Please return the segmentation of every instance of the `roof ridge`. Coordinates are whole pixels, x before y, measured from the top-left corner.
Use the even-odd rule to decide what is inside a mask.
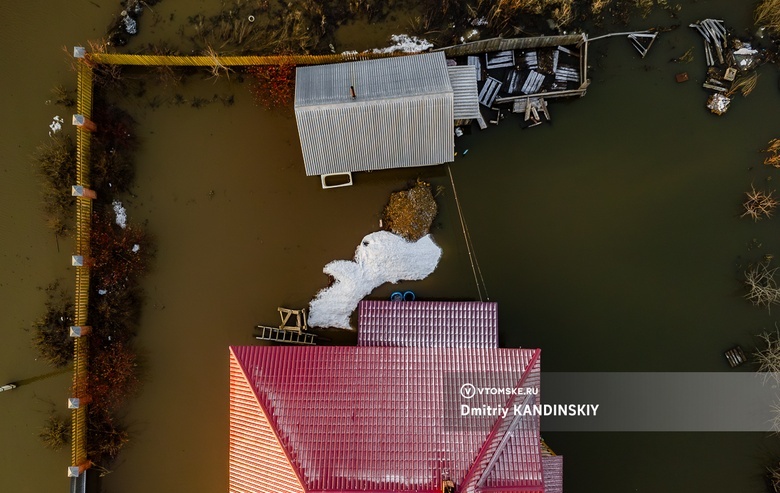
[[[475,491],[477,485],[482,479],[486,472],[494,465],[497,455],[505,446],[507,433],[513,429],[516,416],[509,418],[499,415],[492,428],[469,469],[466,473],[462,482],[461,491],[468,493]],[[522,386],[538,361],[541,350],[537,348],[522,372],[520,378],[515,386],[515,390]],[[518,393],[512,393],[505,407],[511,408],[518,397]]]

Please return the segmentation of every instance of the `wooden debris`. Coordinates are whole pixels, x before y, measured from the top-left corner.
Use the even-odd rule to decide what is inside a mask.
[[[689,80],[689,76],[688,76],[687,72],[684,72],[676,74],[675,78],[678,83],[684,82]]]
[[[497,97],[503,84],[499,80],[492,77],[488,77],[479,94],[479,102],[484,106],[490,108]]]
[[[628,37],[634,47],[640,54],[643,59],[645,57],[656,38],[659,33],[655,32],[653,33],[633,33],[628,35]]]
[[[747,359],[741,347],[740,346],[736,346],[723,353],[732,369],[743,364],[747,361]]]

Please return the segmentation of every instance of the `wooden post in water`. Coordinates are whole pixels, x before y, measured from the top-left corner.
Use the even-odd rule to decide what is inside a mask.
[[[90,132],[95,132],[97,129],[97,125],[87,117],[83,115],[78,114],[74,114],[72,118],[72,124],[83,130]]]
[[[0,392],[3,392],[12,390],[18,387],[17,386],[17,385],[13,383],[9,383],[0,387]]]
[[[72,196],[79,197],[83,197],[95,200],[97,197],[96,193],[95,191],[80,185],[73,185],[71,190],[72,192]]]

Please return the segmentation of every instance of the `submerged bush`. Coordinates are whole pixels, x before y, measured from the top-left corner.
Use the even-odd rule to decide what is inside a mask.
[[[131,395],[138,389],[139,385],[136,356],[129,343],[117,342],[111,342],[103,347],[90,352],[88,380],[87,381],[88,392],[92,399],[91,405],[109,411],[117,409]]]
[[[87,424],[87,454],[92,462],[104,467],[115,459],[121,450],[129,441],[129,435],[125,427],[121,425],[116,417],[106,410],[97,406],[88,406]]]
[[[69,333],[69,327],[73,324],[74,312],[74,305],[71,297],[63,288],[62,290],[58,281],[46,286],[47,300],[45,304],[46,311],[44,315],[33,323],[33,344],[43,358],[56,367],[64,367],[71,359],[73,355],[73,345]]]
[[[90,174],[92,186],[102,196],[111,196],[116,193],[127,192],[134,178],[134,156],[139,144],[136,132],[136,122],[128,113],[116,107],[102,103],[97,105],[92,118],[97,126],[97,131],[92,134]]]
[[[438,211],[437,205],[428,183],[419,180],[411,189],[390,194],[389,202],[384,211],[384,217],[385,227],[394,233],[402,236],[409,241],[416,241],[428,234],[433,221]]]
[[[252,85],[252,91],[256,101],[267,108],[281,107],[290,106],[293,100],[294,95],[295,75],[295,66],[291,64],[277,65],[252,66],[247,69],[248,73],[254,77],[255,81]]]
[[[68,232],[72,223],[73,211],[73,200],[70,187],[76,183],[75,162],[75,146],[71,137],[56,132],[48,141],[40,145],[36,150],[34,156],[37,170],[43,178],[42,189],[44,211],[47,216],[47,222],[57,235],[62,235]]]
[[[135,287],[139,276],[146,271],[151,255],[151,241],[148,234],[142,229],[129,223],[124,229],[116,225],[110,213],[104,212],[93,214],[91,234],[91,246],[93,263],[91,271],[96,288],[105,290],[126,289]]]
[[[68,443],[69,425],[65,419],[53,413],[48,418],[39,434],[39,437],[47,448],[54,450],[60,450]]]

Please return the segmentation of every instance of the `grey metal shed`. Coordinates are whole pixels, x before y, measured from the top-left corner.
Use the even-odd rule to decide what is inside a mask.
[[[426,54],[296,68],[295,113],[306,172],[310,176],[439,164],[454,161],[454,95],[448,72],[444,52],[435,52]]]

